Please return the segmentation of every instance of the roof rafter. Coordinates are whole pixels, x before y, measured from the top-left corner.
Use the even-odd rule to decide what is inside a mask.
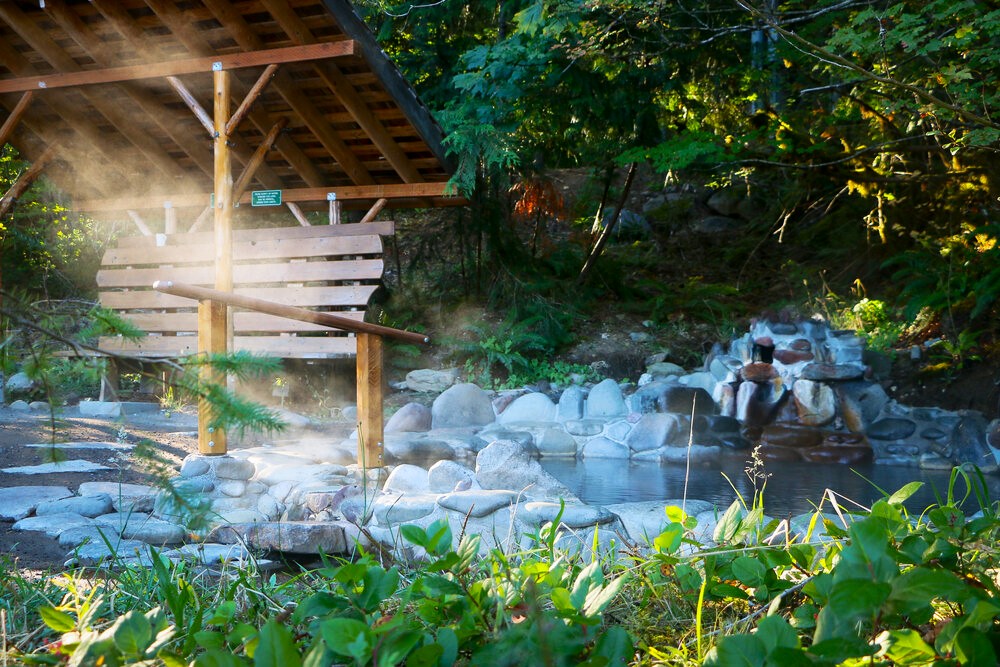
[[[383,125],[368,107],[360,95],[340,69],[332,63],[315,63],[315,69],[322,79],[338,98],[351,116],[368,135],[402,179],[408,183],[418,182],[422,180],[418,170],[414,167],[405,153],[398,145]],[[286,2],[279,0],[262,0],[262,4],[266,7],[292,41],[298,44],[311,44],[316,42],[316,38],[305,23]]]
[[[298,113],[327,150],[338,162],[353,183],[361,185],[370,185],[375,183],[374,179],[358,158],[349,149],[321,112],[309,100],[285,73],[279,72],[271,83],[294,110]],[[249,28],[242,16],[227,0],[203,0],[222,25],[226,27],[241,48],[249,50],[259,50],[262,46],[260,38]]]

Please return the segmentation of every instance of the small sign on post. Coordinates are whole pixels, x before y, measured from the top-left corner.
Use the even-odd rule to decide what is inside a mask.
[[[282,202],[282,190],[263,190],[261,191],[251,191],[251,206],[255,207],[281,206]]]

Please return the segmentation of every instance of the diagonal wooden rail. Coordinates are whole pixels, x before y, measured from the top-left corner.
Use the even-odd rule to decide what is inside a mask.
[[[317,324],[357,334],[357,389],[359,446],[358,451],[358,464],[364,468],[382,467],[384,447],[383,418],[383,338],[390,338],[416,344],[430,344],[430,338],[426,335],[342,317],[330,313],[318,312],[243,295],[171,281],[156,281],[152,287],[160,292],[197,300],[202,303],[221,304]]]

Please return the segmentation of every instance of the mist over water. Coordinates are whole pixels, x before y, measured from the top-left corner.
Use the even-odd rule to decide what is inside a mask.
[[[916,514],[937,501],[935,491],[942,500],[946,497],[950,473],[886,465],[837,466],[787,462],[767,462],[764,471],[768,476],[764,493],[765,514],[779,518],[811,511],[821,502],[825,490],[829,489],[866,507],[883,496],[881,490],[890,494],[911,481],[924,481],[924,486],[905,505]],[[544,468],[576,493],[584,502],[597,505],[682,498],[684,491],[686,467],[682,465],[664,465],[604,459],[575,460],[544,458],[540,461]],[[734,501],[737,490],[749,503],[753,497],[754,485],[744,470],[747,463],[734,457],[711,466],[692,466],[687,487],[687,498],[706,500],[724,508]],[[990,500],[1000,499],[1000,476],[986,476]],[[980,509],[973,494],[963,507],[968,515]],[[966,493],[965,482],[960,478],[956,485],[955,495],[960,498]],[[844,507],[852,507],[848,501],[840,501]],[[826,501],[824,511],[831,506]]]

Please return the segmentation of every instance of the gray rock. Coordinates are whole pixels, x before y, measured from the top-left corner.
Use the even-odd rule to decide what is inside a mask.
[[[33,401],[29,403],[29,410],[33,412],[51,412],[51,406],[48,402],[44,401]]]
[[[715,404],[710,393],[702,388],[686,386],[675,383],[654,382],[633,394],[633,408],[637,408],[636,403],[640,403],[642,408],[635,411],[640,412],[656,412],[679,413],[685,415],[691,415],[693,410],[696,415],[715,413]],[[645,407],[651,401],[654,407],[651,411]],[[641,394],[641,398],[635,398]]]
[[[735,188],[724,188],[714,192],[706,202],[709,207],[718,213],[724,216],[734,216],[738,214],[739,204],[746,198]]]
[[[109,513],[113,510],[112,499],[106,493],[92,496],[75,496],[39,503],[35,510],[36,516],[41,516],[55,514],[72,513],[91,518]]]
[[[211,469],[211,465],[206,459],[207,457],[196,454],[190,454],[183,460],[179,474],[181,477],[190,478],[197,477],[208,473]]]
[[[695,221],[692,226],[692,230],[699,233],[708,234],[727,234],[736,231],[740,226],[739,220],[730,217],[720,216],[708,216]]]
[[[559,422],[565,422],[571,420],[578,420],[582,418],[583,414],[586,393],[581,387],[573,385],[563,391],[559,399],[557,406],[555,419]]]
[[[677,415],[664,413],[653,413],[643,415],[630,432],[625,442],[633,452],[638,452],[656,449],[665,445],[677,436],[681,428],[680,420]]]
[[[713,358],[710,363],[709,371],[718,382],[723,383],[732,383],[736,382],[739,376],[739,372],[743,365],[742,361],[734,357],[726,355],[721,355]]]
[[[772,421],[778,411],[787,392],[785,386],[777,380],[769,383],[744,382],[740,384],[737,393],[736,418],[745,425],[753,427],[766,425]]]
[[[577,445],[576,441],[570,434],[563,430],[558,428],[547,428],[542,434],[538,440],[537,449],[540,455],[544,457],[572,457],[576,456],[577,450]]]
[[[419,403],[411,402],[401,407],[397,412],[393,414],[385,425],[384,431],[389,433],[394,432],[423,432],[431,430],[432,416],[430,408]]]
[[[246,491],[247,483],[241,480],[220,480],[218,484],[214,486],[220,494],[230,497],[238,497],[243,496]]]
[[[650,542],[660,534],[669,522],[664,509],[669,506],[683,507],[688,515],[693,516],[713,510],[712,504],[706,501],[691,499],[672,499],[661,501],[652,501],[607,505],[605,508],[619,517],[631,538],[638,541]]]
[[[858,433],[865,432],[872,423],[876,420],[883,409],[890,400],[881,385],[873,383],[859,381],[839,383],[835,387],[840,400],[840,409],[846,427],[853,432]]]
[[[426,493],[429,489],[429,474],[427,469],[411,464],[400,464],[391,471],[384,484],[383,490],[387,492],[410,493]]]
[[[92,566],[112,563],[121,560],[143,558],[148,558],[149,547],[146,543],[136,540],[116,540],[111,541],[110,546],[102,540],[94,540],[76,547],[68,556],[67,565]]]
[[[518,496],[516,492],[505,490],[484,490],[480,489],[451,493],[440,496],[437,500],[438,505],[443,508],[460,514],[464,516],[470,516],[474,518],[481,518],[489,515],[500,509],[516,504]]]
[[[255,465],[248,460],[227,455],[219,457],[207,457],[209,462],[216,476],[222,479],[229,479],[246,481],[252,478],[255,473]]]
[[[78,409],[82,417],[105,418],[116,418],[122,416],[122,407],[120,403],[111,401],[99,401],[83,400],[78,405]]]
[[[992,473],[998,470],[997,462],[987,442],[987,423],[981,414],[969,411],[961,415],[961,419],[952,432],[950,444],[950,455],[952,462],[958,465],[971,464],[977,466],[985,473]]]
[[[580,529],[612,522],[618,517],[603,507],[572,503],[562,503],[547,501],[534,501],[520,504],[518,510],[518,517],[532,525],[539,526],[549,522],[553,522],[559,517],[560,524],[572,529]]]
[[[489,395],[475,384],[466,383],[452,386],[437,397],[432,406],[432,425],[434,429],[443,428],[486,425],[495,421],[495,416]]]
[[[248,565],[252,563],[259,567],[263,564],[271,562],[263,559],[255,558],[251,552],[242,544],[224,544],[200,543],[184,545],[178,548],[164,551],[163,555],[172,560],[191,562],[198,565],[209,565],[225,564]]]
[[[342,502],[339,509],[341,514],[345,520],[352,524],[359,525],[365,525],[371,520],[373,507],[373,499],[361,495],[345,498]]]
[[[693,389],[702,389],[710,398],[713,394],[718,382],[712,373],[705,371],[697,371],[680,377],[677,381],[681,385]],[[714,405],[710,411],[714,412]]]
[[[475,485],[475,474],[473,470],[454,461],[437,461],[427,472],[427,485],[429,490],[434,493],[448,493],[455,490],[457,486],[463,486],[468,484],[470,488]]]
[[[85,543],[104,543],[105,540],[115,543],[119,539],[114,530],[106,528],[102,528],[91,522],[91,524],[83,524],[73,527],[67,528],[59,533],[58,538],[59,547],[70,549]]]
[[[18,531],[26,531],[41,532],[52,538],[56,538],[65,530],[82,526],[91,526],[95,523],[93,518],[86,517],[73,513],[65,512],[24,518],[14,523],[12,529]]]
[[[16,412],[26,412],[30,411],[30,406],[27,401],[21,400],[15,400],[9,405],[9,409]]]
[[[19,392],[29,391],[36,388],[37,384],[35,380],[29,378],[27,374],[23,372],[17,372],[8,377],[4,385],[6,390],[12,392]]]
[[[707,464],[714,463],[720,460],[722,452],[721,446],[715,445],[708,445],[692,444],[688,446],[678,447],[665,447],[658,450],[661,454],[661,462],[670,463],[686,463],[689,459],[692,464]]]
[[[30,515],[38,505],[44,502],[69,497],[73,495],[68,488],[60,486],[19,486],[15,487],[0,488],[0,521],[17,521]]]
[[[506,424],[522,422],[549,422],[554,420],[556,416],[556,406],[545,394],[538,392],[522,395],[513,401],[497,418],[497,423]]]
[[[896,417],[888,417],[874,422],[867,430],[867,434],[869,438],[879,440],[898,440],[906,438],[912,435],[916,430],[916,425],[912,420]]]
[[[455,458],[456,454],[455,449],[450,445],[442,440],[423,434],[412,434],[396,433],[386,439],[385,446],[386,458],[388,462],[425,461],[451,459]]]
[[[620,387],[613,379],[607,378],[592,388],[586,400],[585,414],[591,419],[606,419],[625,416],[628,412]]]
[[[818,363],[814,362],[804,366],[799,377],[809,380],[827,382],[836,382],[854,380],[862,378],[864,373],[864,368],[860,365],[846,364]]]
[[[427,516],[433,512],[437,504],[438,494],[388,494],[376,497],[373,506],[373,515],[378,525],[389,526],[400,523],[407,523]]]
[[[288,427],[294,429],[304,429],[313,426],[313,420],[309,417],[284,408],[278,408],[272,408],[282,422]]]
[[[350,546],[346,538],[345,525],[341,522],[269,522],[267,523],[241,524],[229,527],[231,531],[240,535],[248,546],[265,551],[273,551],[298,554],[340,554],[348,552]],[[210,541],[215,531],[209,535]]]
[[[187,533],[182,526],[166,521],[154,518],[145,513],[113,513],[97,517],[93,520],[97,526],[115,531],[124,539],[137,540],[157,546],[172,544],[177,544],[183,541]]]
[[[673,376],[681,376],[687,374],[684,368],[674,363],[663,361],[659,361],[646,366],[646,371],[655,379],[661,379]]]
[[[523,491],[530,497],[574,497],[568,488],[543,469],[516,442],[500,440],[492,443],[478,453],[476,465],[476,476],[482,488]]]
[[[354,404],[346,404],[340,408],[340,416],[345,421],[353,423],[357,423],[358,419],[358,407]]]
[[[949,436],[942,430],[935,427],[929,427],[920,431],[919,436],[926,439],[933,440],[941,440]]]
[[[151,486],[113,482],[85,482],[78,488],[78,494],[82,496],[90,496],[104,494],[108,495],[112,500],[114,509],[119,512],[147,512],[152,511],[158,491]]]
[[[11,474],[33,475],[46,474],[73,473],[95,472],[105,470],[111,470],[112,468],[86,460],[80,459],[71,459],[62,461],[26,466],[19,466],[0,469],[0,472]]]
[[[419,392],[428,392],[439,393],[444,391],[455,384],[460,374],[457,368],[440,370],[428,369],[418,369],[408,372],[405,380],[408,390]]]
[[[346,466],[335,464],[306,464],[302,465],[286,464],[263,469],[254,479],[269,486],[285,481],[290,481],[297,484],[329,485],[339,482],[348,472]]]
[[[628,446],[623,443],[615,442],[603,437],[599,436],[587,442],[582,448],[580,453],[583,458],[628,459],[630,455],[630,450]]]
[[[578,420],[566,421],[565,426],[566,432],[573,436],[586,437],[590,437],[598,435],[603,432],[605,425],[602,420],[590,419],[585,420]]]
[[[632,429],[632,422],[625,420],[617,420],[609,423],[606,427],[603,436],[616,442],[624,443]],[[642,416],[638,414],[634,416],[636,421]]]
[[[833,390],[829,385],[801,378],[793,384],[792,390],[797,410],[799,421],[803,424],[811,426],[822,426],[832,422],[836,414],[836,398]]]

